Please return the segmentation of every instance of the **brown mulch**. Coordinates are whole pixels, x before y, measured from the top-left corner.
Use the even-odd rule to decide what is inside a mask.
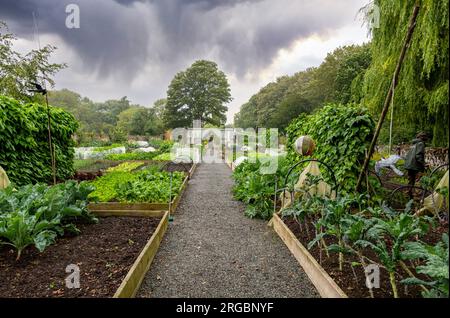
[[[16,253],[9,247],[0,245],[0,297],[112,297],[137,257],[159,224],[160,218],[154,218],[109,217],[110,218],[100,218],[99,224],[81,224],[77,226],[82,232],[77,236],[67,236],[57,239],[56,243],[48,247],[42,254],[33,247],[29,247],[24,250],[20,259],[16,261]],[[66,287],[65,280],[70,273],[66,273],[66,267],[70,264],[75,264],[79,266],[80,272],[80,289],[70,289]]]

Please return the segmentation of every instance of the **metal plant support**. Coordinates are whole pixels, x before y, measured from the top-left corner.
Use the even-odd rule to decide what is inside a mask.
[[[412,186],[408,185],[402,185],[397,187],[390,192],[388,199],[389,205],[393,207],[394,209],[397,208],[401,210],[404,208],[404,202],[398,203],[395,199],[400,195],[406,196],[409,191],[415,191],[416,197],[420,196],[419,205],[423,205],[425,198],[430,195],[434,192],[432,185],[423,187],[419,185]],[[436,172],[445,167],[448,169],[449,165],[448,162],[437,167],[432,170],[428,177],[431,178]],[[433,205],[435,204],[433,201]]]
[[[281,192],[283,192],[282,196],[284,197],[287,189],[288,189],[287,185],[289,177],[294,170],[295,168],[304,163],[309,162],[317,162],[325,167],[329,173],[331,177],[333,184],[332,189],[331,187],[332,192],[334,190],[337,197],[339,187],[334,171],[329,165],[320,160],[316,159],[304,159],[292,165],[289,169],[284,179],[283,186],[282,188],[278,189],[277,186],[278,177],[275,174],[275,188],[274,197],[275,195],[274,204],[274,213],[276,213],[277,198],[277,194]]]

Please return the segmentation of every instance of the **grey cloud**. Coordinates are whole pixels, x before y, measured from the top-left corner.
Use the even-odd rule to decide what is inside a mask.
[[[21,37],[30,37],[33,32],[31,12],[36,11],[39,17],[39,25],[41,33],[58,34],[67,45],[77,52],[86,70],[97,71],[102,76],[114,75],[132,79],[146,64],[157,63],[162,70],[166,65],[168,72],[172,72],[178,67],[183,66],[195,59],[213,54],[226,71],[242,76],[247,72],[256,72],[270,64],[280,48],[287,48],[297,40],[316,34],[321,35],[348,22],[349,15],[355,15],[357,0],[339,2],[331,0],[306,1],[284,0],[147,0],[22,0],[18,1],[0,0],[0,19],[5,20],[11,25],[11,29]],[[65,28],[65,6],[70,3],[77,3],[81,8],[81,28],[77,30]]]

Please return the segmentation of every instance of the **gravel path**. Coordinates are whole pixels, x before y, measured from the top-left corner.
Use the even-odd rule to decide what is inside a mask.
[[[264,221],[247,219],[243,214],[244,207],[242,203],[233,200],[231,192],[233,182],[230,169],[224,164],[203,164],[198,166],[181,201],[177,211],[153,263],[142,284],[138,297],[311,297],[318,297],[318,294],[299,265],[282,242]]]

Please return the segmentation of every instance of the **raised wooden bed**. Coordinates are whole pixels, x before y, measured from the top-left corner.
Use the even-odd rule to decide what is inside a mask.
[[[190,176],[192,176],[196,167],[195,163],[191,168],[188,176],[186,176],[181,186],[179,194],[175,197],[174,197],[170,203],[131,203],[111,202],[93,203],[89,204],[88,208],[93,212],[101,216],[118,215],[123,211],[129,211],[135,214],[144,211],[154,211],[158,213],[162,211],[168,211],[172,214],[175,213],[182,196],[187,186]]]
[[[100,222],[96,224],[84,223],[76,224],[81,231],[80,235],[69,234],[59,238],[57,242],[42,252],[30,247],[25,250],[20,261],[14,260],[14,250],[4,246],[0,251],[0,293],[1,297],[32,297],[107,297],[122,298],[135,296],[157,252],[164,235],[168,227],[169,211],[142,211],[138,214],[131,211],[123,211],[111,217],[102,218]],[[81,285],[78,289],[67,286],[67,275],[64,269],[69,264],[75,264],[82,267],[82,274]]]
[[[226,162],[226,164],[233,172],[234,170],[233,162]]]
[[[157,252],[168,226],[169,218],[169,213],[167,210],[163,215],[159,225],[137,258],[119,287],[116,292],[113,298],[128,298],[135,297],[144,278],[151,265],[152,262]]]
[[[169,211],[137,211],[125,210],[123,211],[115,211],[114,214],[110,214],[110,216],[154,217],[160,217],[162,218],[158,226],[146,244],[128,272],[126,276],[112,298],[130,298],[135,297],[144,278],[151,265],[152,262],[157,252],[168,226],[169,218]],[[95,214],[99,216],[105,216],[104,212],[92,211]]]
[[[270,220],[269,224],[280,237],[297,260],[321,296],[325,298],[349,298],[344,292],[335,282],[308,251],[300,242],[277,214],[274,214],[273,218]]]
[[[192,177],[196,169],[197,165],[197,163],[194,163],[191,168],[189,172],[189,177]]]

